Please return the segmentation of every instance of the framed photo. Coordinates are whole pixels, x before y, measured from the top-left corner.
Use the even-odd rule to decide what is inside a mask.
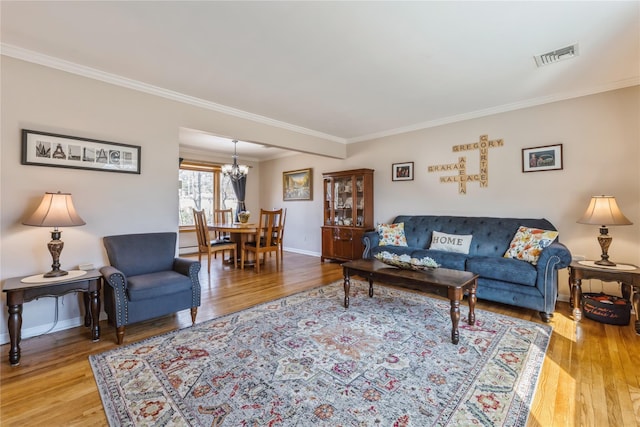
[[[414,179],[414,162],[406,162],[404,163],[396,163],[392,164],[392,181],[406,181]]]
[[[137,146],[49,133],[22,129],[22,153],[21,164],[28,165],[47,166],[139,174],[141,173],[141,147]]]
[[[528,172],[533,172],[553,170],[559,170],[563,169],[562,149],[562,144],[543,146],[522,149],[522,169],[523,173]]]
[[[303,169],[292,171],[283,172],[283,201],[308,200],[312,200],[312,168]]]

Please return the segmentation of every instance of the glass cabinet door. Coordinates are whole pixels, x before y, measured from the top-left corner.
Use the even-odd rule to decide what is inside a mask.
[[[335,205],[334,225],[339,225],[350,226],[354,225],[354,199],[353,180],[351,176],[339,177],[334,178],[333,189]]]
[[[333,180],[328,178],[324,179],[324,193],[325,197],[324,204],[324,225],[334,225],[334,218],[333,191]]]
[[[354,224],[359,227],[364,226],[365,210],[364,180],[364,175],[356,175],[355,178],[354,204],[355,213]]]

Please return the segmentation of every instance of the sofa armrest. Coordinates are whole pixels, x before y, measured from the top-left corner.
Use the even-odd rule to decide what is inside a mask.
[[[379,245],[379,235],[377,231],[369,231],[364,233],[362,240],[364,247],[362,258],[364,259],[368,259],[372,258],[371,249]]]
[[[540,255],[537,265],[538,271],[539,273],[544,271],[551,262],[553,264],[553,268],[557,270],[559,269],[568,267],[572,260],[572,256],[568,248],[563,244],[558,242],[554,242],[544,249]]]
[[[537,267],[537,279],[536,286],[544,297],[544,313],[551,314],[555,311],[555,306],[558,294],[558,270],[567,267],[571,262],[572,257],[570,252],[566,246],[558,242],[555,242],[543,250],[538,260]]]

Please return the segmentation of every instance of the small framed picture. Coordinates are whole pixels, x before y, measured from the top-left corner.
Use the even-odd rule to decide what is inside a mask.
[[[392,164],[392,181],[406,181],[414,179],[414,162],[406,162],[404,163],[396,163]]]
[[[541,146],[522,149],[522,173],[555,170],[559,170],[563,169],[562,144],[557,144],[555,145]]]

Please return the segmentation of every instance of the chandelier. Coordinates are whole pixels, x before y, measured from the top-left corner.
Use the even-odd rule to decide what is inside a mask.
[[[238,165],[237,160],[238,157],[236,149],[238,141],[237,140],[233,140],[234,145],[233,164],[226,164],[222,166],[222,172],[225,177],[229,177],[233,181],[237,181],[244,177],[248,174],[249,167],[245,165]]]

